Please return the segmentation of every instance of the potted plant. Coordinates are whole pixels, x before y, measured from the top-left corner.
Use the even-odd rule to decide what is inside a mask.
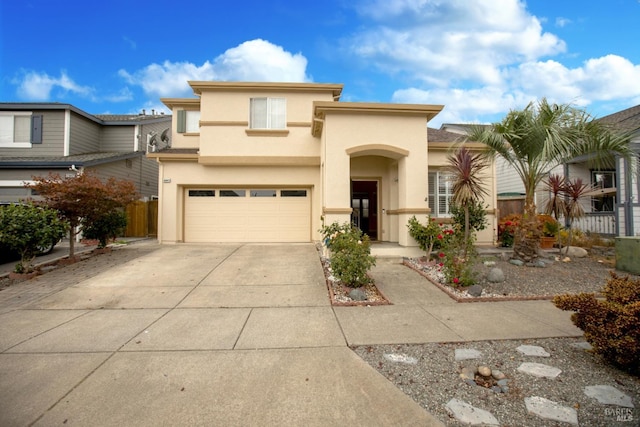
[[[541,228],[542,234],[540,238],[540,249],[552,249],[557,240],[557,237],[560,230],[560,224],[555,219],[548,215],[539,215],[538,218],[541,224]]]

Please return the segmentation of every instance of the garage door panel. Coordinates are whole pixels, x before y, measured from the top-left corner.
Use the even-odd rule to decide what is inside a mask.
[[[295,191],[306,195],[302,197],[282,197],[279,190],[276,197],[219,197],[220,193],[217,189],[214,197],[190,197],[190,193],[201,195],[201,191],[196,192],[186,191],[184,233],[186,242],[308,242],[311,237],[311,207],[309,190]],[[247,191],[246,195],[257,193]],[[290,190],[283,194],[291,194]]]

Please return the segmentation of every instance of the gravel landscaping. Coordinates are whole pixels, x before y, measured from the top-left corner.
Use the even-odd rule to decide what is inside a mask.
[[[488,413],[485,423],[505,426],[539,426],[578,425],[587,426],[640,425],[640,379],[610,365],[589,350],[590,346],[581,338],[547,338],[540,339],[397,345],[358,346],[352,348],[359,356],[427,410],[447,425],[456,426],[481,422],[479,416]],[[508,253],[481,257],[478,267],[478,282],[483,288],[483,296],[474,300],[501,298],[516,299],[547,298],[564,293],[597,292],[604,286],[612,270],[611,256],[591,256],[564,262],[553,253],[548,253],[545,267],[519,266],[508,263]],[[496,380],[488,381],[487,389],[464,377],[469,371],[476,372],[479,366],[501,371],[506,379],[499,388]],[[540,364],[561,372],[554,378],[540,377],[521,371],[523,364]],[[408,267],[421,270],[426,277],[424,286],[437,286],[429,280],[437,280],[431,266],[419,260],[404,260]],[[612,389],[624,397],[612,403],[603,403],[591,396],[593,389]],[[504,282],[492,283],[485,279],[491,268],[500,268],[504,274]],[[549,356],[532,356],[521,353],[517,348],[523,345],[536,346]],[[459,418],[449,409],[457,404],[467,405],[467,414],[471,419]],[[479,355],[477,359],[456,360],[456,350]],[[550,405],[542,411],[547,418],[535,413],[540,402]],[[456,294],[464,298],[465,290]]]

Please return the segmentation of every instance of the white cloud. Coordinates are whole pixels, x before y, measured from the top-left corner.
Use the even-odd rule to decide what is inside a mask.
[[[357,8],[360,14],[375,21],[373,26],[361,31],[345,42],[348,51],[390,73],[401,73],[419,81],[445,86],[450,82],[471,80],[485,84],[495,84],[501,81],[501,67],[512,65],[521,61],[532,61],[545,56],[558,54],[566,49],[565,43],[553,34],[543,32],[539,19],[527,12],[525,3],[515,0],[488,0],[469,2],[465,0],[377,0],[372,4],[363,2]]]
[[[432,126],[448,122],[489,122],[498,121],[508,110],[522,108],[532,101],[545,97],[551,102],[568,103],[584,108],[599,102],[626,99],[628,104],[636,104],[640,98],[640,65],[635,65],[625,58],[613,55],[609,55],[585,61],[581,67],[569,68],[556,61],[527,62],[504,72],[506,85],[487,85],[476,88],[437,88],[425,90],[417,88],[397,90],[393,95],[393,102],[410,103],[445,104],[445,109],[431,122]]]
[[[67,75],[65,71],[62,71],[59,77],[54,77],[50,76],[46,73],[41,73],[34,71],[28,71],[21,77],[13,81],[18,85],[17,91],[19,98],[29,101],[48,101],[51,97],[53,91],[58,90],[62,92],[62,95],[67,92],[71,92],[84,97],[91,97],[93,91],[90,87],[78,85]]]
[[[445,105],[443,109],[429,125],[436,128],[442,123],[494,122],[504,112],[528,103],[534,98],[520,92],[507,93],[500,87],[487,87],[472,89],[452,89],[440,88],[429,90],[425,90],[414,88],[404,89],[394,92],[392,101],[402,103],[437,104]]]
[[[521,64],[518,68],[510,71],[512,84],[523,88],[529,92],[555,99],[561,102],[574,102],[579,105],[588,105],[593,102],[610,100],[618,98],[628,98],[640,96],[640,65],[635,65],[625,58],[615,55],[609,55],[587,60],[581,67],[569,68],[555,61],[528,63]]]
[[[226,51],[211,62],[207,61],[199,66],[189,62],[176,62],[166,61],[161,64],[154,63],[140,70],[130,73],[125,70],[120,70],[118,74],[130,84],[141,86],[146,94],[163,97],[182,96],[189,95],[191,91],[187,81],[192,80],[254,81],[272,81],[295,82],[311,81],[306,72],[307,60],[301,53],[293,54],[286,51],[281,47],[264,40],[257,39],[248,41]]]
[[[572,23],[573,22],[569,19],[561,17],[557,17],[555,21],[555,24],[556,26],[561,28],[566,26]]]

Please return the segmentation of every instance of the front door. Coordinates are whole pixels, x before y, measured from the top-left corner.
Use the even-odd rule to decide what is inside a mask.
[[[378,181],[352,181],[352,202],[351,206],[353,210],[352,216],[352,220],[363,232],[369,236],[371,240],[377,240],[377,193]]]

